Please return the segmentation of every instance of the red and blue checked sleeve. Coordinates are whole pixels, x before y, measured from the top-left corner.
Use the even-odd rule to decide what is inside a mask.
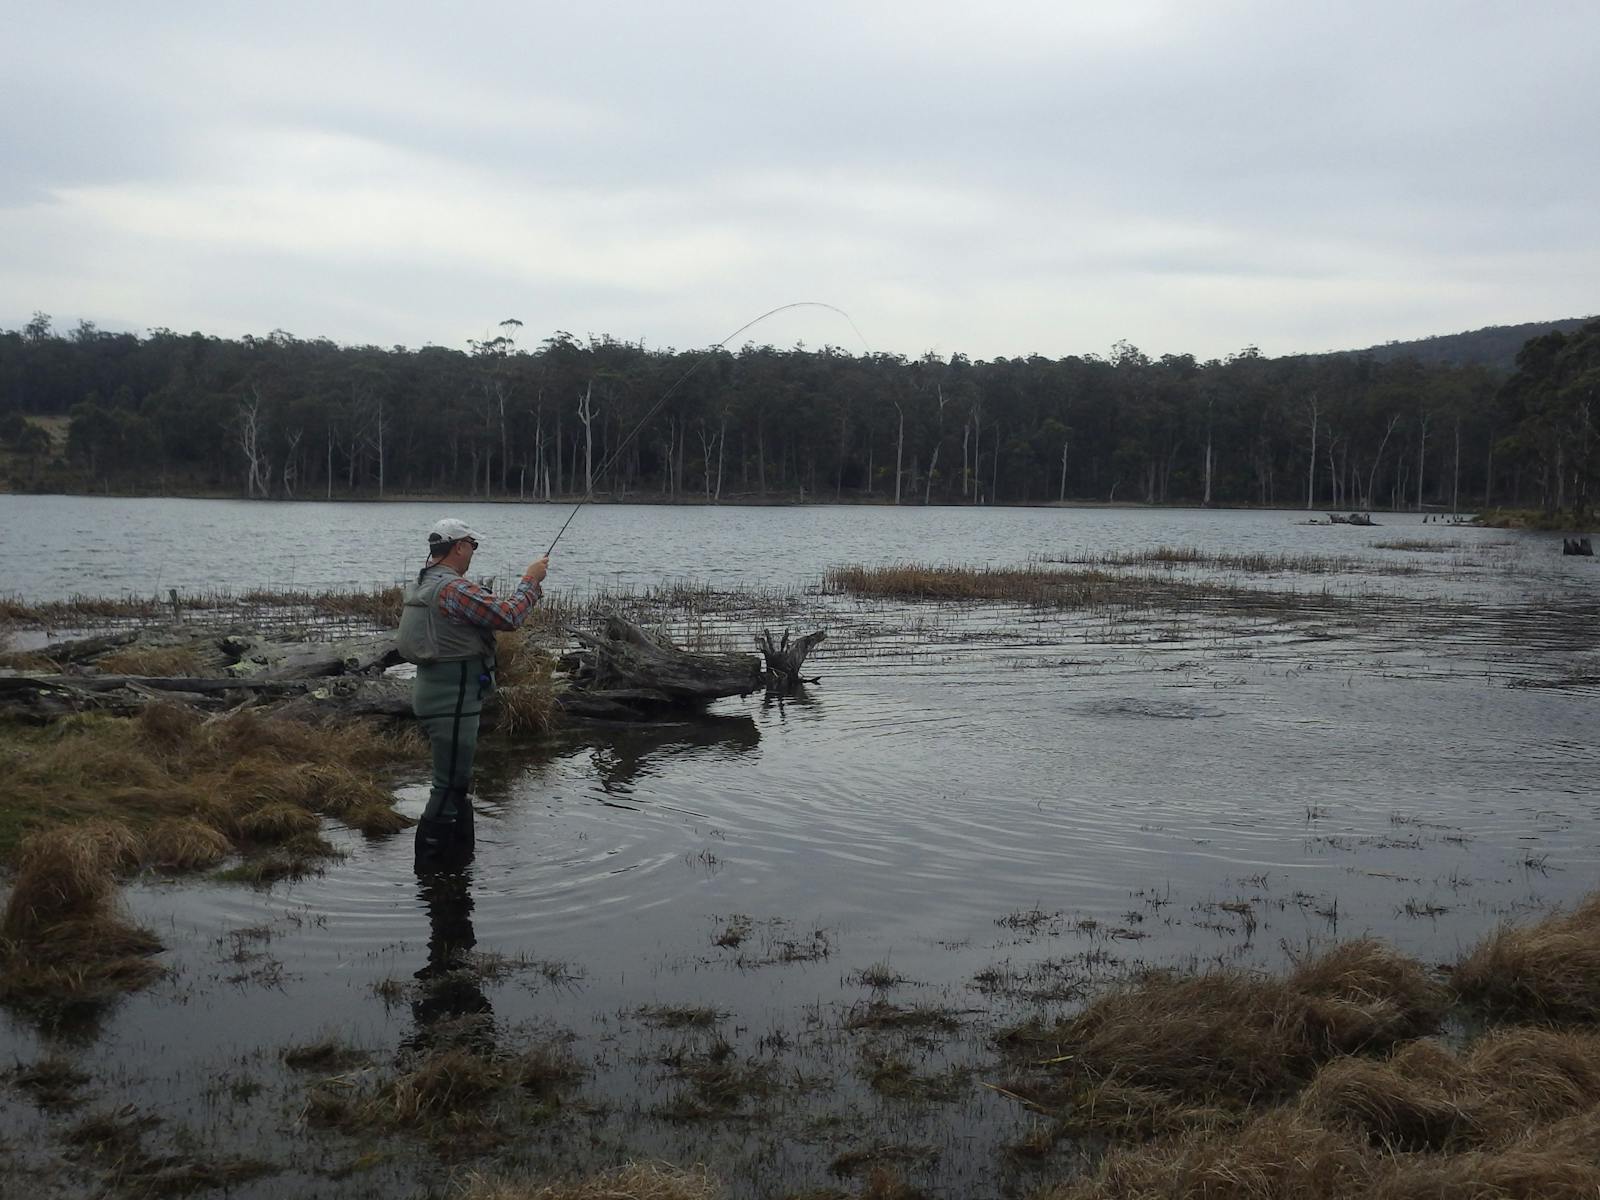
[[[465,624],[499,630],[515,630],[521,625],[534,605],[543,597],[540,584],[522,579],[508,598],[497,597],[487,589],[464,578],[448,581],[438,592],[439,609],[446,617]]]

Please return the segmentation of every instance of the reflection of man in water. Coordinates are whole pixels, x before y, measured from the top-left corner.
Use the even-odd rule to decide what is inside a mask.
[[[444,870],[419,873],[419,894],[429,917],[428,961],[415,975],[421,986],[411,1006],[417,1029],[410,1041],[413,1046],[427,1042],[431,1026],[443,1019],[473,1014],[492,1015],[492,1005],[481,990],[479,977],[469,958],[476,941],[472,918],[471,874],[465,870]]]
[[[495,631],[518,629],[542,595],[541,584],[547,573],[547,557],[532,562],[509,597],[503,599],[463,577],[481,540],[479,535],[459,519],[440,520],[428,534],[428,562],[405,592],[398,636],[399,654],[417,666],[412,706],[431,742],[433,771],[431,795],[416,830],[416,862],[419,868],[433,868],[469,860],[474,847],[473,813],[468,795],[483,699],[495,688]]]

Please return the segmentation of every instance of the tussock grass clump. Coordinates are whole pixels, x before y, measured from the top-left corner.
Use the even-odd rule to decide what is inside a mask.
[[[715,1200],[724,1193],[721,1184],[701,1166],[685,1168],[659,1163],[635,1163],[580,1179],[553,1181],[468,1175],[460,1200]]]
[[[1202,1129],[1139,1147],[1110,1151],[1093,1176],[1039,1191],[1034,1200],[1321,1200],[1369,1195],[1376,1168],[1374,1152],[1356,1133],[1324,1127],[1291,1110],[1273,1110],[1234,1133],[1220,1135],[1213,1129]]]
[[[192,818],[166,818],[157,821],[145,835],[143,860],[148,864],[165,870],[182,871],[202,869],[215,865],[234,853],[234,847],[229,838],[214,826]]]
[[[388,836],[411,827],[417,822],[398,812],[386,802],[374,802],[340,813],[340,819],[347,825],[370,837]]]
[[[1286,980],[1290,990],[1305,1001],[1304,1030],[1318,1058],[1337,1053],[1349,1054],[1387,1046],[1432,1030],[1444,1013],[1450,996],[1420,964],[1374,938],[1342,943],[1297,965]]]
[[[1459,996],[1498,1017],[1564,1021],[1600,1021],[1600,893],[1593,894],[1571,913],[1555,915],[1525,927],[1503,926],[1483,940],[1455,966],[1450,982]]]
[[[1445,1010],[1447,995],[1417,963],[1374,941],[1346,943],[1302,963],[1283,980],[1227,971],[1188,976],[1157,972],[1105,994],[1071,1019],[1049,1026],[1036,1024],[1009,1031],[1003,1040],[1034,1052],[1047,1045],[1058,1068],[1042,1077],[1008,1083],[1009,1089],[1051,1110],[1071,1110],[1079,1121],[1101,1110],[1113,1128],[1161,1125],[1153,1113],[1163,1095],[1170,1110],[1191,1113],[1211,1126],[1215,1109],[1235,1111],[1289,1097],[1310,1079],[1319,1065],[1337,1056],[1383,1049],[1433,1028]],[[1085,1108],[1086,1096],[1098,1104]]]
[[[497,684],[495,698],[500,710],[498,729],[510,734],[545,733],[553,726],[556,710],[555,657],[539,643],[544,631],[526,626],[517,631],[499,633],[496,640]]]
[[[1592,1107],[1544,1126],[1519,1125],[1493,1146],[1456,1152],[1414,1152],[1369,1139],[1357,1126],[1326,1123],[1295,1107],[1271,1109],[1234,1131],[1198,1130],[1137,1146],[1112,1149],[1093,1175],[1037,1192],[1034,1200],[1424,1200],[1587,1200],[1600,1190],[1600,1108]]]
[[[115,894],[117,870],[136,864],[141,856],[140,840],[125,826],[99,821],[37,834],[23,845],[16,878],[0,923],[0,935],[17,940],[33,939],[65,921],[105,914]]]
[[[1305,1112],[1327,1124],[1342,1123],[1364,1131],[1375,1145],[1414,1151],[1451,1151],[1501,1148],[1514,1144],[1531,1128],[1585,1113],[1600,1103],[1600,1036],[1522,1027],[1490,1033],[1462,1056],[1431,1040],[1404,1046],[1386,1061],[1347,1058],[1325,1066],[1299,1101]]]
[[[290,803],[274,803],[247,813],[238,822],[239,830],[251,840],[266,843],[275,843],[287,841],[296,835],[315,831],[321,827],[317,815],[306,809]]]
[[[141,842],[128,828],[105,821],[34,833],[23,845],[17,873],[0,922],[0,1000],[53,1003],[98,998],[147,985],[164,972],[147,957],[162,948],[154,935],[127,922],[117,910],[115,899],[117,872],[138,862],[142,854]]]

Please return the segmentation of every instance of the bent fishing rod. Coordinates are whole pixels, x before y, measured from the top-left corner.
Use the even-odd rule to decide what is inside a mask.
[[[871,349],[848,313],[832,304],[816,301],[797,301],[778,306],[745,323],[701,354],[677,380],[652,404],[643,417],[602,463],[595,473],[595,477],[602,477],[624,450],[664,405],[700,367],[736,337],[774,315],[801,307],[820,307],[842,316],[861,341],[870,357]],[[572,521],[583,507],[593,499],[594,491],[592,482],[584,496],[576,505],[556,534],[545,554],[548,558]]]

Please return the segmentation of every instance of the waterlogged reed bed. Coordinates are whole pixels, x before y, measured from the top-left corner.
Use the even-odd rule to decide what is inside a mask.
[[[982,602],[1006,602],[1036,607],[1098,611],[1161,610],[1175,611],[1220,610],[1242,613],[1287,613],[1355,603],[1356,597],[1323,592],[1268,591],[1229,583],[1185,579],[1170,574],[1130,573],[1089,568],[1065,569],[1036,563],[1020,567],[1004,568],[902,564],[875,567],[849,565],[831,568],[824,577],[823,594],[845,594],[883,600]]]
[[[1130,566],[1189,567],[1253,574],[1348,574],[1405,576],[1419,574],[1423,569],[1415,564],[1362,559],[1352,555],[1241,553],[1224,553],[1193,547],[1160,546],[1143,550],[1110,552],[1081,558],[1047,557],[1042,561],[1090,566],[1126,567]]]

